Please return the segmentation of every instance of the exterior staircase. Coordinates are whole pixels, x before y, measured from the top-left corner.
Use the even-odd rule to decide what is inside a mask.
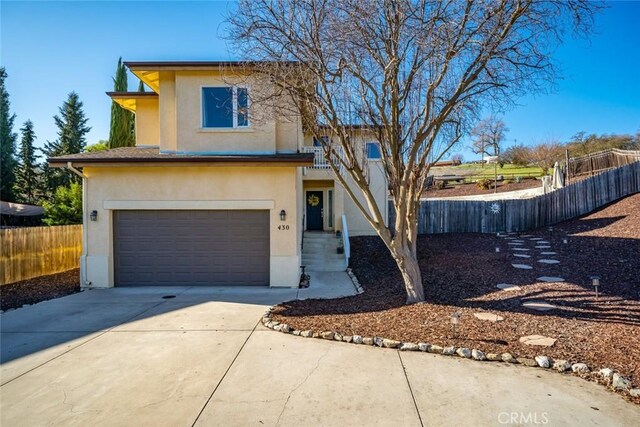
[[[307,232],[304,233],[302,256],[302,265],[306,266],[306,271],[345,271],[347,267],[347,263],[344,254],[338,254],[337,251],[340,241],[333,233],[327,232]]]

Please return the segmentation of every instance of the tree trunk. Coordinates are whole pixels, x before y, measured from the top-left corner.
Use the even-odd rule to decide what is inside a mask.
[[[406,303],[411,304],[424,301],[425,297],[420,268],[417,260],[416,245],[407,239],[400,236],[396,236],[392,245],[392,254],[402,275],[407,296]],[[413,237],[412,241],[415,242],[417,232],[412,230]]]

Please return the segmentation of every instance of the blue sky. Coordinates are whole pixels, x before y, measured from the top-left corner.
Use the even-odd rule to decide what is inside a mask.
[[[0,61],[9,74],[7,85],[11,98],[12,111],[17,114],[16,129],[28,118],[34,122],[39,145],[56,138],[56,129],[52,118],[70,91],[74,90],[79,93],[92,129],[88,137],[89,144],[108,137],[110,102],[104,92],[112,89],[112,78],[117,60],[121,56],[126,60],[222,60],[235,58],[221,37],[224,15],[232,6],[225,2],[206,1],[192,2],[174,2],[156,1],[134,2],[72,1],[62,2],[2,1],[0,5]],[[624,2],[610,2],[610,8],[598,17],[595,34],[588,40],[568,38],[554,58],[562,65],[564,78],[551,95],[530,96],[518,100],[519,105],[506,113],[503,118],[509,129],[506,146],[513,145],[514,141],[528,145],[552,139],[565,141],[580,130],[590,133],[634,133],[640,130],[640,34],[636,28],[640,18],[640,1]],[[137,87],[137,81],[130,76],[129,83],[132,90]],[[475,156],[464,150],[465,160]]]

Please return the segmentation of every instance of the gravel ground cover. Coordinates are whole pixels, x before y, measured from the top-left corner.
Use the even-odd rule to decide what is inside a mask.
[[[437,345],[476,348],[485,352],[500,353],[508,352],[517,357],[533,358],[538,355],[588,364],[593,372],[579,375],[598,381],[603,381],[596,373],[600,368],[611,368],[630,379],[634,388],[640,385],[640,195],[635,194],[584,217],[543,229],[503,238],[494,235],[458,234],[420,236],[418,244],[420,262],[427,299],[425,303],[406,306],[399,272],[381,241],[375,237],[352,238],[352,268],[366,292],[355,296],[331,300],[309,300],[289,302],[276,307],[273,312],[273,319],[299,330],[336,331],[344,335],[379,336],[404,342],[426,342]],[[520,337],[538,334],[556,339],[552,347],[531,346],[520,342]],[[557,307],[548,311],[537,311],[524,307],[523,302],[542,301]],[[473,313],[494,313],[505,319],[497,322],[478,319]],[[460,323],[454,337],[449,318],[455,312],[460,313]],[[597,298],[590,278],[599,275],[601,284]],[[536,279],[543,276],[564,277],[564,282],[546,282]],[[500,283],[516,284],[520,289],[505,291],[495,286]],[[531,270],[514,269],[511,263],[524,263],[534,266]],[[539,259],[559,259],[559,264],[542,264]],[[539,249],[536,238],[550,243]],[[516,253],[530,254],[530,259],[515,257]],[[523,245],[508,245],[513,240],[523,240]],[[542,252],[555,252],[555,255],[542,255]],[[625,396],[639,404],[640,399]],[[529,251],[515,251],[514,248],[525,248]]]
[[[0,310],[4,311],[21,307],[26,304],[34,304],[39,302],[64,296],[75,293],[80,291],[79,280],[79,269],[75,269],[51,275],[42,276],[10,284],[0,286]]]

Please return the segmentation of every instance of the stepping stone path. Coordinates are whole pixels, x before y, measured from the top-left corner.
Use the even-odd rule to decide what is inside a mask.
[[[504,283],[499,283],[501,284],[497,284],[496,287],[502,290],[507,291],[511,291],[520,290],[521,288],[520,286]]]
[[[530,249],[517,247],[513,247],[515,248],[511,248],[512,250],[517,251],[530,251]]]
[[[486,320],[492,322],[497,322],[502,321],[505,319],[503,317],[492,313],[488,313],[485,312],[481,313],[474,313],[473,316],[481,320]]]
[[[550,259],[542,259],[538,260],[539,263],[550,264],[559,264],[560,262],[561,261]]]
[[[519,269],[532,269],[533,267],[529,265],[523,264],[512,264],[513,267]]]
[[[516,257],[526,258],[530,258],[531,257],[530,255],[515,253],[517,254],[512,254]]]
[[[541,255],[557,255],[557,253],[555,252],[541,252]]]
[[[538,311],[547,311],[552,310],[556,308],[557,307],[549,303],[542,301],[527,301],[522,304],[522,306],[531,309]]]
[[[520,342],[526,345],[533,346],[541,346],[550,347],[554,345],[557,340],[554,338],[547,337],[539,335],[531,335],[529,336],[524,336],[519,339]]]
[[[539,277],[535,280],[542,282],[551,282],[549,283],[558,282],[564,282],[565,280],[564,278],[551,276],[541,276],[543,277]]]

